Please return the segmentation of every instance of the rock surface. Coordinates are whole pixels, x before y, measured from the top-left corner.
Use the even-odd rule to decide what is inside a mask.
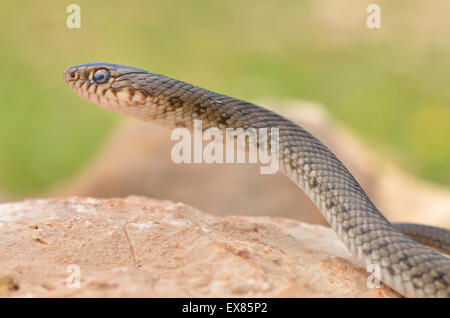
[[[366,288],[367,273],[361,268],[332,231],[326,227],[309,225],[293,220],[265,217],[216,217],[205,214],[187,205],[138,197],[130,197],[123,199],[101,199],[72,197],[67,199],[28,200],[22,202],[0,205],[0,297],[169,297],[399,297],[394,291],[383,285],[378,289]],[[79,267],[80,288],[69,288],[68,282],[73,284]]]

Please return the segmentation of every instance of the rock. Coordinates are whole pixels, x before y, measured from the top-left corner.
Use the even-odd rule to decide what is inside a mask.
[[[379,289],[366,288],[367,275],[330,229],[322,226],[314,226],[287,219],[264,217],[217,217],[205,214],[185,204],[154,200],[141,197],[130,197],[123,199],[101,199],[74,197],[65,199],[30,200],[0,205],[0,297],[231,297],[399,297],[396,293],[384,285]],[[78,269],[80,274],[80,288],[68,288],[77,282]]]

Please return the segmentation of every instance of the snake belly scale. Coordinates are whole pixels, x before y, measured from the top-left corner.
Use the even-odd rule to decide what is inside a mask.
[[[133,67],[106,63],[87,63],[69,67],[64,74],[64,79],[72,90],[85,99],[106,109],[146,121],[155,121],[170,128],[185,127],[192,129],[194,120],[202,120],[203,129],[214,127],[224,130],[228,128],[279,128],[279,157],[283,172],[295,183],[306,192],[315,203],[330,225],[351,252],[366,266],[373,264],[379,266],[382,281],[404,296],[415,297],[450,297],[450,259],[443,255],[421,244],[404,234],[386,219],[374,205],[354,177],[342,163],[324,144],[298,125],[276,113],[251,103],[220,94],[180,81]],[[449,230],[439,229],[448,236]]]

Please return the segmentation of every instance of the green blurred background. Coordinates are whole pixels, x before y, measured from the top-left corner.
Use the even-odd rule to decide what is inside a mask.
[[[61,76],[66,67],[84,62],[101,61],[132,65],[180,79],[229,95],[253,101],[261,97],[295,98],[320,102],[338,119],[350,127],[370,145],[384,151],[390,159],[417,175],[441,184],[450,185],[450,18],[450,0],[358,1],[352,0],[292,1],[127,1],[76,1],[81,7],[81,29],[68,29],[66,7],[73,1],[26,1],[2,3],[0,11],[0,190],[16,195],[35,194],[58,182],[74,176],[88,162],[120,117],[84,101],[67,88]],[[381,7],[382,29],[369,29],[366,25],[368,3],[378,3]]]

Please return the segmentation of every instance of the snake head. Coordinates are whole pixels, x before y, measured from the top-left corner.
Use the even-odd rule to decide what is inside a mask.
[[[149,94],[145,90],[141,84],[152,74],[144,70],[132,67],[108,63],[86,63],[69,67],[64,73],[64,79],[70,88],[77,94],[90,102],[110,110],[132,116],[139,111],[146,102]]]

